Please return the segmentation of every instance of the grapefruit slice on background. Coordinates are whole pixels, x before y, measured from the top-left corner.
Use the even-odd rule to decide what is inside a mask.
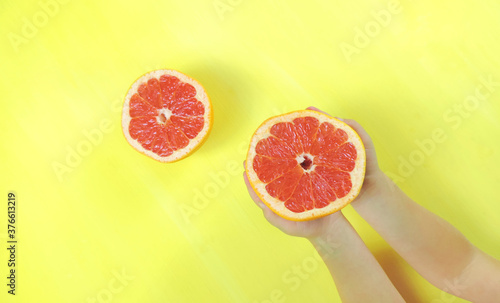
[[[135,81],[129,89],[124,102],[122,116],[122,129],[125,137],[129,144],[141,153],[161,162],[175,162],[188,156],[201,146],[207,138],[212,127],[213,119],[212,105],[203,87],[195,80],[175,70],[156,70],[145,74]]]
[[[261,125],[252,136],[245,165],[246,174],[253,189],[263,202],[272,210],[281,217],[295,221],[303,221],[319,218],[335,212],[348,205],[359,194],[365,175],[366,158],[364,146],[358,134],[349,126],[341,121],[322,113],[310,110],[302,110],[270,118]]]

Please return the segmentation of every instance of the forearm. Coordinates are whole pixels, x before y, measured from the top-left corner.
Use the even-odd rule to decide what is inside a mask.
[[[476,250],[461,233],[445,220],[427,210],[409,198],[382,173],[378,179],[382,182],[372,189],[382,191],[378,193],[369,193],[373,198],[351,203],[356,211],[421,275],[439,288],[444,289],[448,287],[449,283],[461,275],[463,271],[472,260]]]
[[[320,254],[328,268],[333,278],[338,291],[343,303],[356,302],[404,302],[404,301],[383,270],[352,226],[342,214],[338,219],[333,222],[326,233],[310,240]]]

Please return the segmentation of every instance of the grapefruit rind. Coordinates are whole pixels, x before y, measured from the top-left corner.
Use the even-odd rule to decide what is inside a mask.
[[[304,221],[321,218],[340,210],[351,203],[357,196],[361,189],[365,175],[366,163],[366,155],[364,146],[362,141],[358,134],[347,124],[323,113],[311,110],[300,110],[269,118],[260,125],[253,135],[250,143],[245,164],[245,171],[250,184],[257,195],[273,212],[286,219],[294,221]],[[300,213],[296,213],[286,208],[284,202],[271,196],[265,188],[266,184],[259,179],[253,168],[253,161],[256,155],[256,146],[259,141],[271,135],[270,130],[273,125],[282,122],[290,122],[296,118],[309,116],[318,119],[320,124],[324,122],[328,122],[336,128],[342,128],[348,135],[348,140],[345,142],[351,142],[356,147],[357,155],[354,168],[350,173],[351,177],[352,187],[348,194],[342,198],[338,198],[327,206],[323,208],[315,208]]]
[[[139,77],[130,87],[124,100],[122,115],[122,131],[127,141],[134,149],[147,156],[163,163],[170,163],[178,161],[189,156],[201,147],[208,137],[213,125],[213,109],[208,95],[201,84],[194,79],[176,70],[166,69],[162,69],[149,72]],[[131,119],[129,112],[129,103],[132,96],[137,92],[140,85],[153,78],[159,79],[162,75],[171,75],[177,77],[180,81],[192,85],[196,90],[195,98],[201,102],[205,106],[205,111],[203,116],[204,120],[204,125],[202,130],[197,135],[197,136],[189,141],[188,145],[181,149],[174,151],[171,155],[164,157],[144,148],[139,142],[131,137],[128,131]]]

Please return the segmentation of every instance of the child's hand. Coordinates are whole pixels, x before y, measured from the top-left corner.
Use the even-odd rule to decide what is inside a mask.
[[[244,173],[244,179],[251,197],[258,207],[259,206],[263,211],[264,217],[273,225],[289,235],[308,238],[314,238],[322,235],[332,226],[333,222],[342,216],[341,212],[337,212],[322,218],[314,220],[301,222],[291,221],[281,217],[275,213],[261,201],[249,183],[246,173]]]
[[[273,225],[289,235],[304,237],[310,241],[324,260],[334,280],[342,302],[405,302],[383,270],[357,233],[340,211],[318,219],[302,222],[291,221],[283,218],[276,214],[263,203],[254,191],[244,172],[244,178],[250,195],[254,201],[263,211],[265,218]],[[360,136],[365,146],[367,157],[366,178],[360,194],[356,200],[363,199],[367,200],[377,194],[378,184],[384,184],[378,181],[379,177],[385,175],[379,170],[373,145],[371,139],[359,124],[352,120],[342,120],[347,124],[351,126]],[[310,106],[310,110],[321,111]]]
[[[250,185],[247,178],[246,173],[244,173],[244,177],[249,193],[253,200],[263,211],[265,218],[273,225],[289,235],[308,238],[312,238],[322,236],[331,227],[334,222],[342,216],[341,212],[339,211],[325,217],[309,221],[301,222],[291,221],[283,218],[276,214],[264,204],[256,194]],[[359,135],[365,145],[367,162],[365,180],[359,196],[356,200],[369,198],[372,193],[376,193],[375,184],[378,184],[377,180],[386,176],[381,173],[379,169],[373,144],[369,136],[363,128],[355,120],[345,120],[339,119],[353,128]],[[318,109],[312,107],[308,107],[307,109],[325,113]]]
[[[500,261],[486,254],[473,245],[456,229],[450,224],[413,201],[407,196],[379,169],[373,143],[366,131],[355,120],[342,120],[358,133],[364,144],[366,152],[366,170],[364,182],[359,195],[351,204],[354,208],[417,272],[434,285],[447,292],[474,302],[497,302],[500,295]],[[330,245],[332,249],[337,249],[342,257],[342,261],[331,258],[324,258],[336,283],[343,302],[367,302],[354,294],[360,295],[359,288],[368,294],[380,292],[376,297],[382,302],[399,302],[403,301],[355,231],[340,211],[319,219],[303,222],[289,221],[278,216],[262,203],[250,186],[245,175],[245,180],[252,199],[263,209],[266,220],[289,235],[307,237],[317,248],[328,242],[330,237],[342,245]],[[351,280],[360,260],[371,259],[371,269],[355,274],[356,280]],[[343,268],[345,260],[355,261],[355,263]],[[363,281],[362,287],[352,288],[359,281]],[[307,109],[321,111],[312,106]],[[452,282],[453,289],[449,289]]]

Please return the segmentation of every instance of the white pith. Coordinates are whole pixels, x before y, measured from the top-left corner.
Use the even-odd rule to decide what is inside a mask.
[[[167,108],[163,108],[159,110],[158,111],[157,121],[160,123],[164,123],[169,120],[172,114],[172,112]],[[162,113],[165,118],[165,121],[161,121],[161,117]]]

